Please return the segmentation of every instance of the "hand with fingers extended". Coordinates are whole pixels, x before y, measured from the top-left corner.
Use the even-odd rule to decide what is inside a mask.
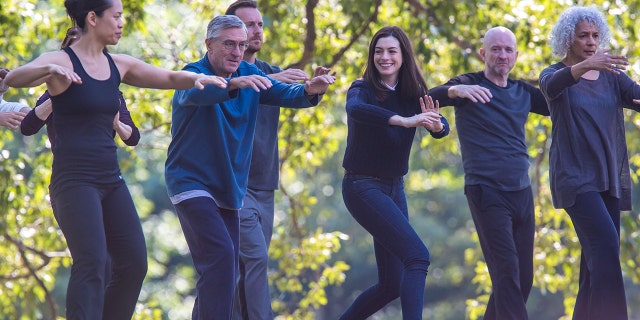
[[[205,88],[203,86],[211,84],[216,86],[220,88],[226,88],[227,84],[227,82],[225,78],[217,76],[207,75],[202,74],[195,80],[194,87],[201,90]]]
[[[319,66],[314,69],[314,77],[324,75],[331,75],[335,77],[336,73],[335,71],[331,73],[331,69],[323,66]]]
[[[22,121],[27,114],[26,112],[16,111],[9,111],[7,112],[0,112],[0,126],[3,126],[11,129],[14,130],[18,129]]]
[[[305,92],[309,95],[322,94],[326,92],[329,86],[335,82],[335,71],[333,74],[329,74],[329,69],[326,68],[322,69],[317,69],[314,73],[315,76],[311,79],[305,82]]]
[[[298,83],[302,81],[307,81],[309,78],[307,74],[302,70],[293,68],[291,69],[287,69],[282,71],[278,73],[269,74],[269,78],[270,77],[278,81],[291,84],[294,83]]]
[[[487,88],[477,85],[457,85],[451,86],[448,90],[448,96],[451,98],[463,98],[468,99],[475,103],[478,102],[484,103],[488,103],[492,97],[491,91]]]
[[[48,67],[48,72],[50,76],[57,77],[65,78],[67,80],[80,84],[82,83],[80,76],[71,69],[68,68],[57,64],[49,64]]]
[[[591,57],[583,61],[589,66],[590,69],[595,70],[603,71],[612,73],[617,74],[621,71],[625,71],[629,63],[627,57],[622,55],[618,55],[610,54],[610,49],[605,49],[598,52]]]
[[[420,104],[422,112],[421,116],[423,120],[423,126],[428,130],[432,132],[440,132],[444,129],[444,125],[441,121],[441,116],[439,113],[439,103],[437,100],[434,102],[431,96],[426,95],[420,98]]]
[[[240,89],[245,88],[252,88],[254,91],[259,92],[262,90],[266,90],[272,87],[272,84],[269,78],[255,74],[252,75],[242,76],[230,79],[228,85],[230,90]]]

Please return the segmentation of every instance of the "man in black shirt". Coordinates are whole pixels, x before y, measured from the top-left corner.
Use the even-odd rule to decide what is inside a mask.
[[[443,85],[432,89],[429,94],[443,106],[455,106],[456,125],[460,142],[465,181],[465,192],[492,282],[492,293],[483,319],[528,319],[525,305],[533,282],[533,247],[535,227],[533,197],[528,174],[529,164],[524,125],[530,112],[549,116],[547,104],[540,90],[523,81],[509,79],[509,73],[515,64],[518,54],[515,35],[505,27],[495,27],[486,32],[480,53],[485,63],[484,71],[461,75],[450,80]]]

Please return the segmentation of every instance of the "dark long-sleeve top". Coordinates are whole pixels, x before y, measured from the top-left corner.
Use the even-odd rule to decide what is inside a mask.
[[[211,197],[219,207],[235,210],[242,208],[242,200],[246,193],[258,108],[259,104],[277,105],[302,108],[318,104],[318,96],[309,99],[306,95],[303,84],[288,84],[269,78],[273,84],[271,88],[257,92],[250,88],[231,90],[210,85],[201,90],[194,88],[186,90],[176,90],[172,102],[172,137],[165,166],[165,178],[169,196],[174,204],[184,200],[196,197]],[[183,70],[210,75],[216,75],[206,54],[201,60],[188,64]],[[242,61],[237,69],[228,80],[235,77],[253,75],[268,76],[252,64]]]
[[[418,101],[408,101],[401,99],[398,91],[389,91],[384,100],[378,102],[373,90],[368,83],[362,80],[355,80],[348,90],[346,106],[348,129],[347,144],[343,162],[343,166],[347,172],[383,177],[388,177],[392,178],[404,176],[408,171],[408,161],[416,128],[407,128],[389,124],[389,119],[395,115],[410,117],[422,112]],[[441,138],[449,134],[449,124],[443,116],[441,120],[445,129],[439,133],[429,132],[433,138]]]
[[[257,117],[252,154],[248,182],[248,187],[255,190],[278,190],[279,172],[278,137],[278,130],[280,111],[280,106],[276,106],[260,104],[257,113]],[[269,64],[256,58],[255,65],[267,75],[282,72],[281,68]]]
[[[35,134],[44,126],[46,125],[47,134],[52,145],[52,149],[55,142],[56,132],[55,128],[52,124],[52,113],[44,120],[40,119],[35,112],[36,108],[50,98],[49,92],[45,90],[45,93],[37,100],[36,105],[25,117],[22,121],[20,126],[22,134],[28,136]],[[138,143],[140,138],[140,134],[139,130],[132,119],[129,111],[127,108],[122,92],[120,92],[119,121],[131,127],[132,131],[130,137],[122,142],[129,146],[136,146]],[[115,138],[116,133],[114,129],[113,134]]]
[[[482,71],[458,76],[439,86],[431,89],[429,93],[434,100],[438,100],[441,106],[454,106],[456,127],[461,147],[461,153],[466,185],[483,184],[504,191],[517,191],[523,189],[531,185],[528,170],[530,165],[526,142],[524,126],[530,112],[549,116],[547,104],[540,90],[523,81],[508,79],[506,87],[498,86],[485,77]],[[492,97],[488,103],[475,102],[465,98],[448,98],[448,88],[457,85],[478,85],[490,90]]]
[[[549,104],[552,123],[552,141],[549,154],[550,172],[550,181],[553,203],[556,208],[568,208],[575,204],[576,195],[587,192],[607,192],[612,196],[620,199],[620,210],[631,210],[631,184],[622,108],[628,108],[638,111],[640,107],[632,102],[633,98],[640,98],[640,86],[622,72],[616,75],[608,72],[600,72],[597,80],[589,80],[581,78],[576,81],[571,74],[571,68],[560,62],[548,67],[541,72],[539,79],[540,86]]]

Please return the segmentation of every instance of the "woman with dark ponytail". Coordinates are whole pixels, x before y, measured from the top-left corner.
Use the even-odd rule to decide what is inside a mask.
[[[52,123],[56,130],[55,142],[52,150],[54,155],[50,188],[50,194],[55,206],[56,219],[66,239],[73,261],[67,292],[66,311],[67,319],[131,319],[147,269],[146,246],[140,222],[129,191],[120,173],[113,136],[114,120],[120,105],[119,83],[123,82],[133,86],[163,89],[203,88],[209,84],[226,88],[226,82],[223,78],[182,71],[171,71],[150,65],[128,55],[107,53],[106,46],[116,44],[122,35],[123,22],[122,18],[123,8],[121,0],[65,0],[65,7],[75,26],[81,29],[82,35],[77,41],[59,51],[46,53],[29,63],[10,72],[5,81],[11,87],[31,87],[46,83],[52,102]],[[112,270],[109,282],[105,283],[105,266],[109,256]]]

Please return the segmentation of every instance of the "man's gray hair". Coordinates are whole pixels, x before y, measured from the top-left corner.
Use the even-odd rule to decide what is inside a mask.
[[[577,25],[581,22],[585,21],[594,24],[597,28],[599,37],[598,42],[599,49],[603,49],[608,47],[610,39],[610,30],[602,13],[594,6],[587,7],[579,6],[575,6],[567,9],[562,13],[558,21],[554,26],[551,32],[549,39],[550,46],[553,54],[561,58],[565,58],[569,50],[575,39]]]
[[[207,29],[207,39],[214,39],[218,38],[223,30],[231,28],[242,28],[246,34],[248,31],[244,23],[237,16],[233,15],[221,15],[213,18],[209,23]]]

